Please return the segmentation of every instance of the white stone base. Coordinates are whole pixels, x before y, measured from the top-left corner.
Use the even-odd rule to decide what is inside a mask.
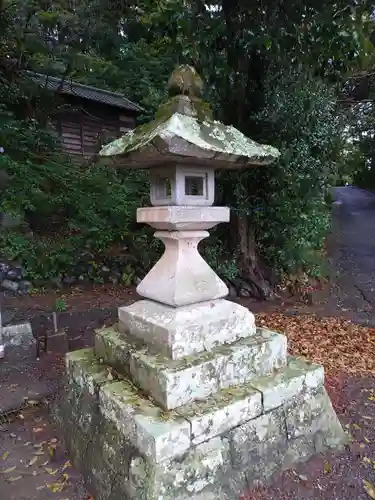
[[[128,374],[135,385],[145,392],[149,396],[164,410],[171,410],[190,403],[197,399],[201,400],[223,389],[229,388],[235,385],[247,383],[257,377],[269,374],[287,364],[287,344],[285,336],[265,329],[258,329],[254,336],[240,340],[232,344],[218,347],[209,352],[205,352],[192,356],[174,361],[160,355],[153,355],[145,348],[133,345],[131,341],[124,339],[122,334],[110,327],[97,332],[95,343],[96,354],[103,362],[115,367],[121,373]]]
[[[220,298],[227,296],[229,291],[226,285],[200,255],[197,248],[200,241],[210,235],[207,231],[157,231],[154,236],[163,241],[166,250],[160,259],[137,287],[137,291],[140,296],[174,307],[179,307]]]
[[[129,306],[119,308],[119,330],[127,333],[145,343],[151,352],[159,353],[174,360],[204,351],[210,351],[219,345],[230,344],[240,339],[250,337],[256,333],[255,320],[254,315],[246,308],[240,305],[223,299],[205,302],[189,306],[174,308],[150,300],[141,300]]]
[[[96,498],[107,500],[118,498],[133,500],[232,500],[246,493],[247,487],[257,481],[264,481],[277,471],[294,466],[296,462],[306,460],[312,455],[345,444],[345,435],[323,387],[323,372],[320,367],[296,358],[289,359],[288,365],[265,379],[254,379],[252,383],[221,391],[202,402],[196,402],[173,411],[164,412],[142,394],[127,380],[108,380],[108,367],[98,361],[92,348],[67,354],[68,390],[68,403],[57,408],[61,413],[60,421],[72,460],[77,465],[92,488]],[[264,402],[270,386],[278,397],[277,407],[267,411]],[[266,392],[256,390],[255,386],[264,387]]]

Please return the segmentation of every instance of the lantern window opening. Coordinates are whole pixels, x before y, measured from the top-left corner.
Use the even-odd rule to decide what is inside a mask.
[[[161,177],[157,176],[156,179],[156,190],[155,194],[158,199],[168,199],[172,197],[172,183],[170,178],[166,177]]]
[[[193,176],[187,175],[189,176],[185,176],[185,195],[188,196],[206,196],[207,190],[205,187],[206,182],[206,178],[202,176]]]

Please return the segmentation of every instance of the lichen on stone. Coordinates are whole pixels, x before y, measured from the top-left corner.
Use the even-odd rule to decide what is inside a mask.
[[[136,153],[154,153],[155,157],[169,155],[202,158],[211,162],[213,166],[219,159],[221,168],[224,162],[231,164],[266,165],[277,159],[280,154],[278,150],[271,146],[259,144],[244,135],[238,130],[232,126],[227,126],[213,119],[211,107],[199,97],[201,90],[200,78],[192,67],[183,66],[176,69],[171,78],[170,89],[170,97],[166,103],[160,105],[153,121],[141,126],[103,147],[99,153],[100,157],[123,157],[125,166],[130,163],[132,154]],[[140,168],[147,168],[151,165],[147,162],[143,163],[141,159],[136,165]],[[183,142],[176,150],[175,139]],[[212,157],[207,157],[207,151],[212,153]]]

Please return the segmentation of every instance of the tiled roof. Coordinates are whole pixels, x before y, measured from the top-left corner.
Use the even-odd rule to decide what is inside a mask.
[[[37,83],[51,91],[57,91],[59,88],[62,93],[71,95],[112,106],[125,109],[131,111],[140,113],[144,110],[138,105],[124,97],[122,94],[105,90],[71,81],[70,79],[65,79],[61,87],[61,78],[49,76],[32,72],[28,72],[28,75]]]

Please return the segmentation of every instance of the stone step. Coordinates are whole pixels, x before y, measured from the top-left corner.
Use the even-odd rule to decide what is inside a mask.
[[[205,352],[178,360],[172,360],[164,356],[151,354],[146,347],[141,346],[134,340],[126,337],[114,328],[107,328],[97,331],[95,339],[95,348],[97,356],[121,373],[127,375],[139,389],[143,391],[165,410],[171,410],[188,404],[196,400],[203,399],[222,390],[236,385],[250,382],[252,379],[270,374],[286,365],[287,357],[287,341],[284,335],[260,328],[254,336],[241,340],[229,345],[217,347],[209,352]]]
[[[287,365],[268,377],[255,378],[251,383],[241,385],[228,389],[224,389],[202,401],[196,401],[172,411],[164,411],[143,395],[126,379],[110,380],[108,367],[98,361],[93,349],[86,349],[67,354],[67,368],[70,380],[90,394],[96,396],[103,416],[111,421],[123,434],[126,439],[150,460],[160,463],[182,456],[192,447],[211,440],[251,421],[256,423],[261,415],[266,414],[278,407],[285,407],[299,395],[314,393],[323,387],[324,373],[321,366],[309,363],[300,358],[289,358]]]
[[[118,312],[119,322],[119,329],[132,336],[139,339],[147,345],[149,350],[155,354],[161,354],[172,359],[179,359],[200,352],[209,351],[220,345],[230,344],[242,338],[250,337],[256,333],[255,319],[253,314],[245,307],[227,300],[219,299],[176,308],[148,300],[140,300],[129,306],[119,308]]]

